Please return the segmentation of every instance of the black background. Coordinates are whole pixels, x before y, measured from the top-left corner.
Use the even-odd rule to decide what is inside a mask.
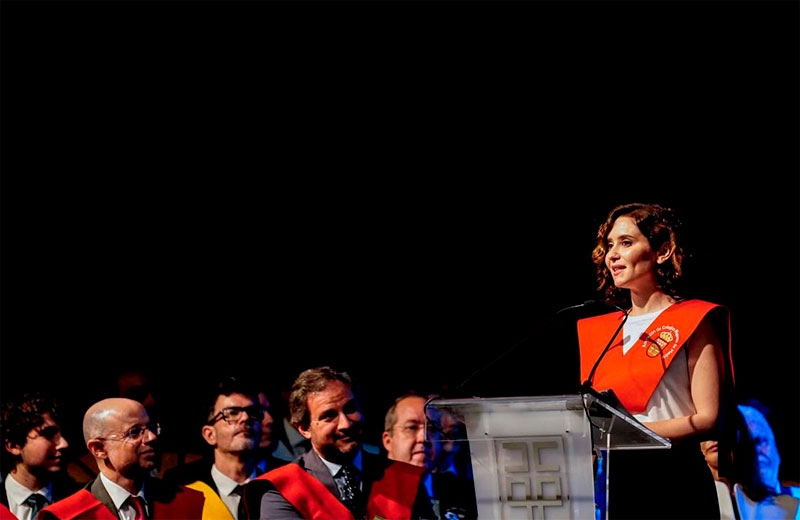
[[[376,429],[391,398],[408,386],[449,389],[455,397],[571,392],[569,355],[575,315],[556,311],[595,297],[590,253],[597,225],[613,205],[638,200],[672,205],[683,215],[693,256],[686,270],[692,295],[730,307],[739,389],[772,405],[785,478],[800,480],[798,473],[798,316],[798,4],[794,2],[138,2],[2,2],[2,389],[36,386],[55,388],[76,415],[103,392],[120,366],[143,365],[153,372],[179,424],[198,388],[224,371],[246,371],[286,384],[303,368],[329,363],[348,371],[362,383],[369,420]]]

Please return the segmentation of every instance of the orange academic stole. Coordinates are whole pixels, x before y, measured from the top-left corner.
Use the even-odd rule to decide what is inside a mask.
[[[649,326],[646,332],[636,340],[627,354],[623,356],[622,347],[623,330],[617,336],[597,369],[594,377],[593,386],[599,390],[611,388],[630,413],[643,413],[648,401],[677,353],[685,344],[702,319],[712,310],[722,306],[701,300],[693,299],[673,304],[662,312]],[[609,340],[619,326],[623,316],[618,312],[578,320],[578,335],[580,350],[581,378],[585,381]],[[725,336],[719,337],[723,341],[729,341],[729,331],[725,331]]]

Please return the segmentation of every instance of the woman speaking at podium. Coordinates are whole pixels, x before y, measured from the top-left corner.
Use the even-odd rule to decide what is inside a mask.
[[[611,389],[630,413],[650,430],[670,440],[672,445],[670,449],[613,450],[609,457],[608,519],[719,519],[718,503],[713,479],[698,448],[700,441],[717,437],[723,450],[730,446],[722,440],[727,406],[732,402],[733,374],[730,352],[730,331],[728,310],[720,305],[696,299],[684,299],[678,292],[685,252],[680,240],[680,221],[672,209],[654,204],[632,203],[614,207],[599,227],[592,255],[601,298],[618,311],[577,321],[583,386],[599,391]]]

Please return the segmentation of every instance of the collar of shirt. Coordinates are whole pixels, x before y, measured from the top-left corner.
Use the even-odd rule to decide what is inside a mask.
[[[46,497],[52,503],[52,484],[49,484],[43,488],[37,491],[33,491],[16,481],[12,473],[8,473],[3,483],[5,487],[7,498],[8,498],[9,508],[16,516],[21,517],[20,510],[26,499],[33,493],[38,493]]]
[[[238,517],[238,509],[241,498],[239,495],[233,492],[239,484],[229,477],[225,475],[214,465],[211,466],[211,476],[217,488],[218,495],[229,511],[234,519]],[[255,469],[250,477],[242,484],[245,484],[255,477]]]
[[[225,475],[214,465],[211,466],[211,475],[219,493],[222,496],[229,496],[239,484],[236,481]],[[256,477],[256,471],[254,470],[248,478],[241,484],[245,484]]]
[[[102,482],[118,511],[124,503],[132,493],[126,490],[109,479],[101,472],[100,477]],[[142,497],[146,504],[144,485],[142,487],[136,496]]]
[[[337,464],[320,457],[320,458],[330,472],[332,476],[336,476],[342,466],[341,464]],[[363,464],[362,457],[362,453],[360,449],[354,459],[353,458],[352,464],[361,474]]]

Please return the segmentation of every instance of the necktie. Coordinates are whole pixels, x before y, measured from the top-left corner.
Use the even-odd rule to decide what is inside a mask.
[[[34,493],[26,498],[25,502],[31,509],[31,519],[35,520],[36,517],[39,510],[44,507],[49,503],[46,497],[38,493]]]
[[[247,520],[247,515],[245,503],[244,498],[244,485],[239,485],[235,486],[237,487],[232,491],[240,497],[239,501],[237,519],[240,520]]]
[[[338,474],[338,484],[341,496],[341,500],[346,507],[351,511],[356,519],[364,517],[361,511],[361,495],[359,487],[357,470],[351,465],[343,465]]]
[[[148,520],[146,515],[142,498],[138,496],[131,495],[128,500],[131,505],[135,510],[135,515],[134,520]]]

